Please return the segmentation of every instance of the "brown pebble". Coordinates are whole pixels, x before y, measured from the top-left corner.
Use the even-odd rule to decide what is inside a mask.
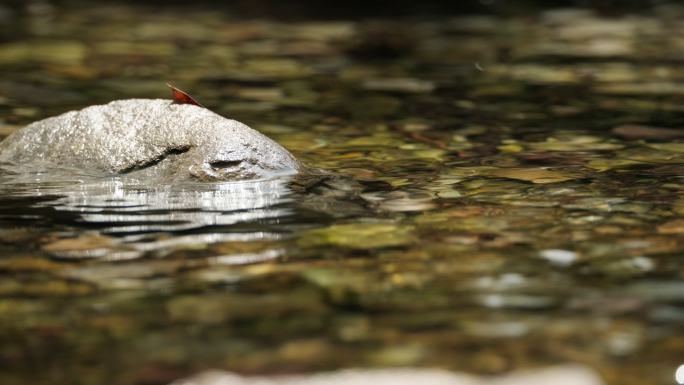
[[[629,139],[670,139],[684,137],[684,130],[669,128],[657,127],[641,125],[635,125],[630,124],[613,127],[612,132],[617,135]]]

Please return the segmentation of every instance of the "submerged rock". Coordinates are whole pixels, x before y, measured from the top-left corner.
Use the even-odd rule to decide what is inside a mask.
[[[171,385],[312,385],[353,385],[360,384],[393,385],[423,384],[440,385],[544,385],[548,384],[563,385],[600,385],[604,383],[597,373],[588,367],[577,365],[560,365],[541,369],[515,372],[507,375],[495,377],[483,377],[437,369],[402,368],[366,370],[356,369],[351,369],[334,372],[304,375],[249,377],[229,372],[211,371],[200,373],[192,377],[175,381]]]
[[[55,167],[110,174],[131,174],[146,178],[212,180],[242,180],[294,174],[299,170],[298,162],[289,152],[272,140],[238,121],[227,119],[199,106],[188,104],[176,104],[169,100],[127,99],[90,107],[35,122],[12,134],[0,144],[0,162],[10,163],[19,166],[20,170],[33,171]]]

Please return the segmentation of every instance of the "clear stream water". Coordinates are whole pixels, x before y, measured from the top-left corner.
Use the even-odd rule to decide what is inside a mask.
[[[62,112],[116,99],[166,96],[168,80],[222,115],[240,120],[279,141],[310,167],[329,171],[332,177],[217,184],[149,185],[142,181],[64,173],[6,173],[0,177],[0,365],[3,384],[161,384],[214,367],[245,374],[302,373],[353,367],[433,367],[478,374],[501,374],[515,370],[578,362],[596,371],[607,384],[673,384],[675,369],[684,362],[684,128],[684,8],[665,6],[637,14],[603,16],[581,9],[549,10],[523,16],[470,16],[409,20],[277,22],[194,8],[161,9],[130,6],[54,8],[37,2],[22,16],[0,7],[0,16],[13,23],[0,44],[0,133],[4,136],[32,121]]]

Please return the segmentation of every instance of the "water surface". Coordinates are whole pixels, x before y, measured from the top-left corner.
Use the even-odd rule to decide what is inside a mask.
[[[166,96],[165,81],[172,81],[213,110],[258,129],[284,145],[309,166],[330,171],[335,178],[215,184],[155,185],[113,177],[5,174],[0,184],[0,367],[4,384],[162,384],[210,368],[258,375],[312,372],[354,367],[433,367],[479,374],[502,374],[513,370],[579,362],[594,369],[610,384],[672,384],[676,368],[684,362],[684,293],[682,253],[684,249],[684,131],[683,8],[665,6],[646,13],[604,16],[582,9],[543,11],[523,16],[472,16],[401,20],[275,22],[197,8],[167,9],[105,5],[73,8],[31,7],[0,45],[0,131],[4,136],[32,121],[72,109],[116,99]]]

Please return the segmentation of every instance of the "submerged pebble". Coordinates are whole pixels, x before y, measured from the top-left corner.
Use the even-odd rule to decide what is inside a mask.
[[[175,381],[170,385],[244,385],[256,383],[266,385],[280,384],[323,385],[333,384],[346,385],[369,383],[380,385],[428,384],[435,385],[512,385],[516,384],[539,385],[553,384],[562,385],[600,385],[604,383],[595,372],[585,367],[568,365],[528,371],[490,378],[450,372],[434,369],[405,369],[401,368],[380,370],[350,370],[304,376],[256,377],[242,376],[228,372],[212,371],[202,373],[188,379]]]
[[[558,249],[546,249],[548,250],[543,250],[539,253],[540,257],[541,257],[547,260],[552,264],[561,267],[566,267],[574,263],[577,259],[577,254],[573,251]]]

